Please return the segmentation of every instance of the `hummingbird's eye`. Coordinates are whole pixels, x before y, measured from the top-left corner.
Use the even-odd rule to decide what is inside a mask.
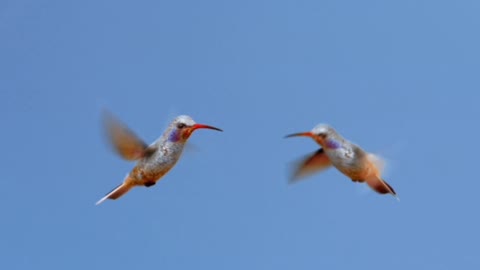
[[[327,135],[326,133],[319,133],[318,136],[324,139],[328,136]]]
[[[187,126],[185,125],[187,124],[182,123],[178,123],[177,126],[178,129],[182,129]]]

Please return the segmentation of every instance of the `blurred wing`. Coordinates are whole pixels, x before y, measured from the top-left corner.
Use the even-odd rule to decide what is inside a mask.
[[[378,155],[377,155],[370,153],[369,153],[367,157],[376,167],[380,173],[381,175],[385,169],[386,165],[386,163],[384,159]]]
[[[152,151],[148,150],[148,145],[144,142],[132,131],[125,125],[121,121],[116,118],[110,113],[104,112],[103,120],[107,135],[110,142],[116,151],[124,158],[128,160],[135,160],[140,158]]]
[[[296,182],[301,179],[314,173],[322,171],[330,167],[331,165],[331,161],[325,153],[322,147],[319,150],[298,161],[294,165],[294,171],[290,181],[292,183]]]

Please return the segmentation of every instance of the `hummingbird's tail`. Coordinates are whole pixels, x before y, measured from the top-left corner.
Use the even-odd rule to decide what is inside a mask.
[[[396,193],[392,187],[386,182],[382,179],[378,177],[374,176],[371,176],[366,179],[367,184],[373,189],[377,192],[381,194],[391,194],[395,196],[396,196]]]
[[[96,205],[98,205],[105,201],[105,200],[110,199],[114,200],[120,197],[129,191],[129,190],[134,186],[130,183],[125,182],[123,183],[104,196],[103,198],[96,202]]]
[[[369,154],[368,157],[370,161],[374,164],[374,172],[372,172],[370,176],[365,179],[365,180],[370,187],[377,192],[381,194],[391,194],[397,198],[398,199],[399,199],[395,191],[387,182],[383,180],[381,176],[380,176],[385,166],[385,163],[382,158],[373,154]]]

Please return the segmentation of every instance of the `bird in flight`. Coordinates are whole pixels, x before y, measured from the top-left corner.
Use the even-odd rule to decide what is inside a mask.
[[[133,161],[137,161],[136,165],[126,176],[122,184],[117,187],[107,194],[96,203],[96,206],[108,199],[116,200],[134,187],[139,186],[151,187],[167,173],[176,163],[180,157],[186,143],[193,132],[198,129],[211,129],[221,131],[221,129],[203,124],[197,124],[190,116],[182,115],[175,118],[170,124],[162,136],[150,145],[148,145],[142,140],[124,124],[108,112],[104,112],[103,118],[107,136],[113,147],[120,156],[127,160]]]
[[[381,194],[391,194],[398,198],[395,191],[387,182],[382,179],[381,172],[383,166],[383,162],[380,157],[366,151],[342,137],[335,129],[328,125],[324,124],[319,124],[310,131],[291,134],[286,136],[286,138],[300,136],[310,137],[322,147],[316,151],[309,155],[298,163],[294,171],[291,182],[295,182],[300,179],[314,173],[322,171],[332,166],[348,177],[354,182],[367,183],[372,189]]]

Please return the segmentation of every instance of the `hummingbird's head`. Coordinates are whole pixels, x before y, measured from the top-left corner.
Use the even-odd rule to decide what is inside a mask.
[[[176,117],[170,126],[169,136],[168,140],[172,142],[185,142],[191,135],[195,130],[203,128],[216,130],[218,131],[222,131],[221,129],[214,127],[202,124],[195,123],[195,122],[190,116],[184,115]]]
[[[310,131],[308,132],[303,132],[291,134],[286,136],[288,139],[288,137],[292,137],[301,136],[310,137],[316,141],[319,144],[325,147],[329,147],[329,145],[328,145],[330,141],[335,142],[336,132],[331,126],[324,124],[320,124],[316,126]],[[329,148],[333,148],[335,147],[331,147]]]

